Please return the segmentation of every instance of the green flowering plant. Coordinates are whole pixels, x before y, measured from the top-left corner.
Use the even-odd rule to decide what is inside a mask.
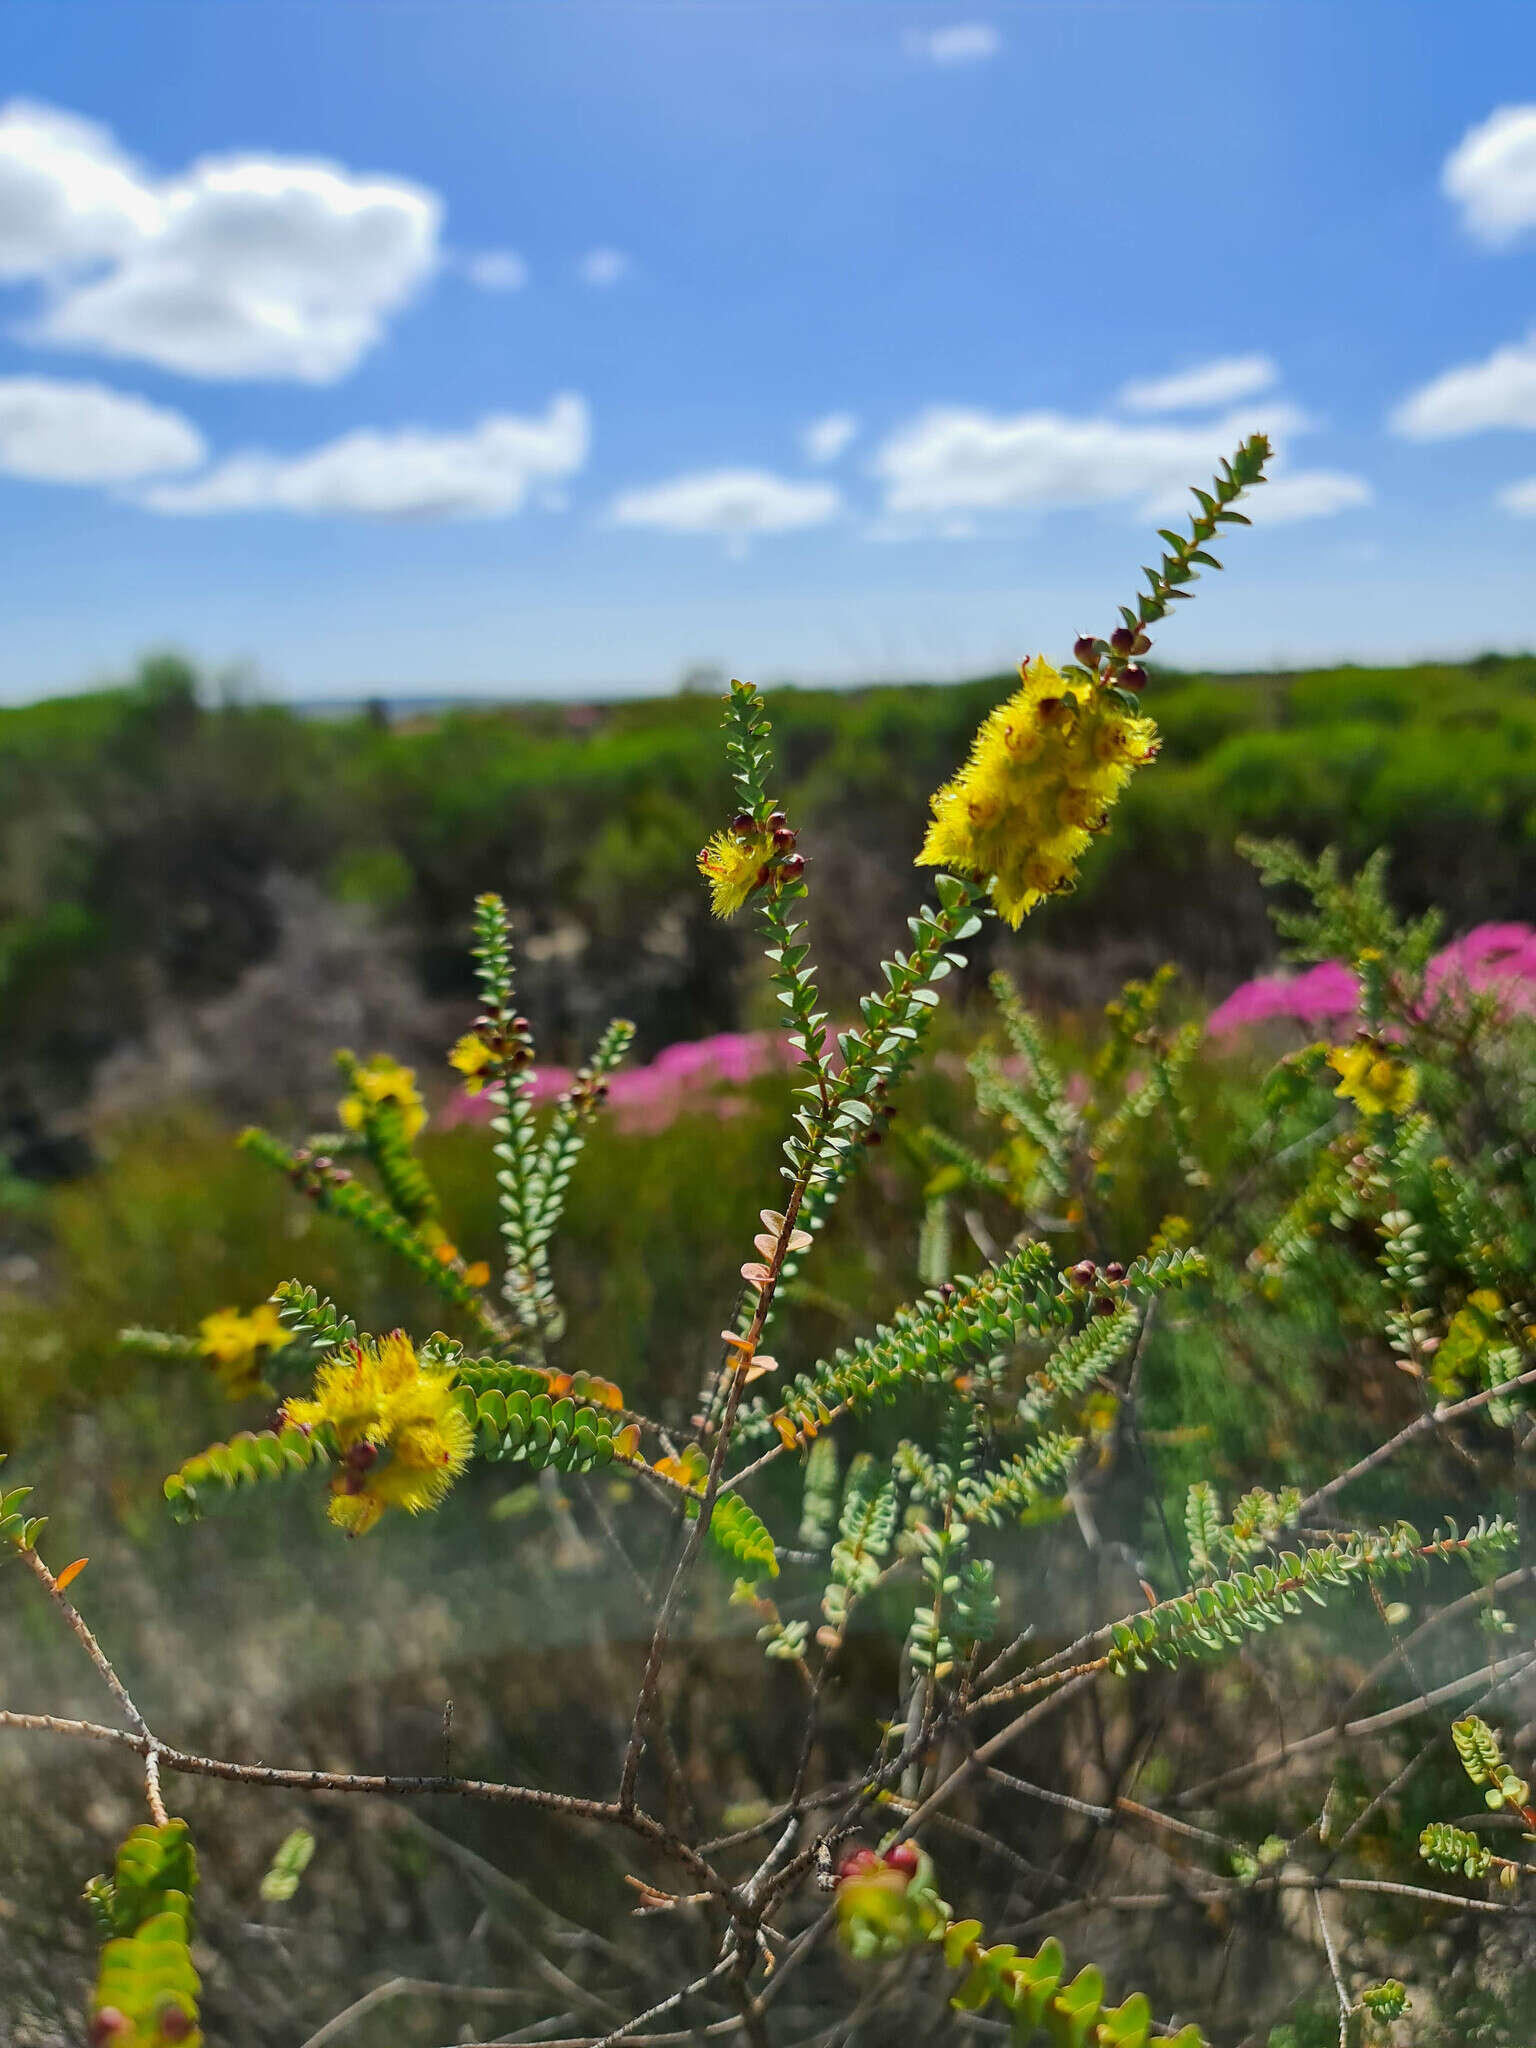
[[[1459,1895],[1373,1874],[1352,1851],[1393,1787],[1362,1794],[1331,1775],[1313,1807],[1265,1829],[1225,1818],[1217,1790],[1273,1768],[1269,1751],[1163,1797],[1141,1733],[1111,1771],[1105,1723],[1175,1681],[1189,1696],[1316,1614],[1376,1617],[1423,1702],[1494,1699],[1532,1660],[1526,1652],[1421,1686],[1404,1636],[1408,1591],[1428,1604],[1413,1634],[1507,1586],[1519,1537],[1495,1472],[1471,1516],[1421,1529],[1372,1498],[1372,1483],[1403,1455],[1477,1440],[1491,1466],[1524,1446],[1535,1367],[1529,1289],[1536,1199],[1501,1018],[1428,1000],[1426,930],[1395,921],[1374,868],[1351,880],[1284,847],[1259,850],[1265,880],[1306,896],[1285,929],[1301,958],[1348,960],[1360,985],[1361,1034],[1276,1061],[1242,1134],[1201,1116],[1202,1035],[1163,974],[1129,985],[1075,1069],[1005,976],[992,984],[1003,1039],[971,1059],[978,1135],[932,1126],[894,1141],[925,1179],[911,1299],[818,1359],[787,1356],[783,1307],[812,1275],[819,1241],[891,1126],[901,1086],[931,1042],[936,1011],[991,934],[1071,889],[1123,791],[1159,747],[1145,703],[1152,629],[1195,580],[1269,455],[1261,436],[1234,453],[1108,637],[1082,636],[1061,668],[1035,657],[939,792],[918,862],[935,870],[930,895],[845,1029],[823,1009],[805,912],[815,870],[775,792],[771,724],[761,695],[733,682],[724,712],[736,811],[697,857],[716,914],[755,916],[795,1067],[780,1186],[768,1188],[694,1413],[648,1415],[569,1342],[555,1247],[580,1154],[635,1034],[617,1019],[552,1105],[541,1109],[507,906],[492,894],[474,906],[481,1008],[447,1056],[467,1092],[487,1096],[501,1250],[496,1269],[461,1252],[419,1146],[427,1111],[417,1076],[384,1054],[342,1055],[338,1129],[289,1140],[252,1129],[245,1150],[435,1293],[444,1329],[373,1329],[299,1279],[277,1278],[267,1303],[211,1307],[195,1337],[134,1328],[122,1341],[168,1371],[202,1366],[234,1401],[277,1400],[265,1423],[195,1452],[164,1479],[167,1505],[184,1522],[269,1485],[323,1492],[333,1529],[351,1538],[436,1510],[478,1465],[522,1466],[614,1541],[648,1608],[612,1782],[575,1789],[439,1774],[370,1774],[204,1756],[149,1727],[70,1594],[79,1567],[50,1568],[19,1490],[0,1497],[0,1534],[94,1663],[121,1727],[3,1708],[0,1725],[104,1744],[138,1759],[149,1815],[90,1894],[104,1943],[87,2029],[94,2048],[155,2048],[202,2038],[191,1940],[195,1858],[164,1791],[175,1775],[346,1798],[452,1795],[616,1837],[649,1924],[675,1928],[676,1981],[646,2006],[604,1979],[591,2045],[736,2033],[755,2047],[794,2038],[797,1981],[856,2015],[899,2014],[918,2039],[962,2038],[974,2014],[1023,2043],[1119,2048],[1206,2038],[1161,1965],[1150,1993],[1121,1983],[1123,1955],[1070,1976],[1051,1921],[1098,1911],[1240,1915],[1287,1892],[1311,1895],[1346,2034],[1389,2027],[1409,2005],[1405,1985],[1340,1959],[1325,1909],[1381,1891],[1439,1910]],[[1166,1510],[1193,1434],[1159,1474],[1144,1413],[1179,1325],[1196,1321],[1236,1374],[1278,1319],[1383,1358],[1415,1409],[1325,1474],[1186,1472],[1180,1533]],[[710,1553],[805,1708],[792,1769],[744,1819],[680,1749],[678,1638],[711,1594]],[[1490,1729],[1458,1721],[1454,1744],[1493,1808],[1527,1799]],[[1470,1830],[1440,1821],[1424,1829],[1423,1860],[1468,1885],[1503,1871]],[[1075,1708],[1099,1726],[1101,1797],[1080,1798],[1063,1755],[1038,1745]],[[833,1711],[867,1640],[885,1645],[884,1712]],[[269,1905],[293,1898],[316,1843],[304,1829],[289,1834],[261,1886]],[[1087,1603],[1053,1591],[1052,1569],[1075,1534],[1095,1565]],[[1170,1198],[1149,1240],[1127,1237],[1128,1189]],[[1358,1732],[1346,1716],[1297,1751],[1328,1755]],[[661,1546],[663,1567],[650,1588],[634,1562]],[[607,1942],[557,1970],[602,1970]],[[1474,1594],[1435,1605],[1459,1571]],[[1340,1519],[1347,1491],[1374,1511]],[[1413,1721],[1412,1698],[1376,1719]]]

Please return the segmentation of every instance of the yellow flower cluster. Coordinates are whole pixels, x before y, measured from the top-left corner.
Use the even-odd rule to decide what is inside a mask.
[[[455,1400],[452,1375],[446,1370],[422,1366],[407,1335],[399,1330],[381,1338],[366,1338],[346,1346],[318,1371],[312,1399],[289,1399],[283,1418],[294,1427],[331,1429],[341,1452],[341,1470],[331,1484],[330,1519],[353,1536],[371,1530],[388,1506],[414,1513],[437,1506],[470,1459],[472,1425]]]
[[[406,1140],[414,1139],[426,1122],[426,1111],[422,1098],[415,1085],[415,1072],[392,1059],[389,1055],[381,1053],[356,1066],[351,1075],[350,1091],[338,1106],[337,1114],[343,1126],[350,1131],[361,1131],[366,1125],[370,1111],[384,1106],[399,1110]]]
[[[199,1324],[199,1348],[204,1358],[210,1362],[230,1399],[239,1399],[258,1390],[262,1384],[257,1354],[281,1348],[290,1340],[272,1303],[263,1303],[246,1315],[231,1307],[208,1314]]]
[[[1328,1055],[1328,1063],[1341,1078],[1334,1094],[1355,1103],[1367,1115],[1406,1113],[1418,1096],[1418,1075],[1412,1067],[1391,1056],[1383,1046],[1371,1038],[1362,1038],[1349,1047],[1334,1048]]]
[[[759,878],[774,849],[768,833],[755,831],[742,835],[730,829],[714,835],[697,857],[697,866],[709,885],[713,915],[727,919],[741,908],[759,885]]]
[[[448,1054],[448,1064],[464,1077],[463,1086],[467,1094],[475,1095],[488,1085],[494,1076],[486,1070],[493,1064],[493,1054],[485,1039],[472,1030],[462,1035],[455,1043]]]
[[[1159,743],[1154,721],[1120,707],[1094,683],[1069,682],[1040,656],[1021,667],[1021,688],[991,712],[978,731],[966,766],[933,796],[933,815],[917,864],[944,867],[990,881],[990,891],[997,913],[1014,927],[1046,897],[1070,889],[1077,881],[1077,863],[1137,768],[1155,758]]]

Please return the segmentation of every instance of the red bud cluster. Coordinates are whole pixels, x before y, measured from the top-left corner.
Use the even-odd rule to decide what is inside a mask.
[[[863,1845],[846,1850],[837,1863],[836,1874],[839,1881],[854,1881],[876,1877],[888,1872],[898,1873],[909,1882],[916,1874],[919,1866],[919,1853],[915,1842],[902,1841],[883,1853]]]

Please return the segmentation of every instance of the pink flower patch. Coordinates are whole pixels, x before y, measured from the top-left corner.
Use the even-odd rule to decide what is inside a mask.
[[[1491,923],[1478,927],[1439,951],[1425,973],[1428,1002],[1454,1001],[1470,993],[1498,990],[1509,1011],[1536,1012],[1536,928],[1519,923]],[[1235,989],[1211,1014],[1207,1022],[1208,1035],[1219,1038],[1273,1020],[1296,1023],[1310,1030],[1324,1030],[1353,1019],[1358,1008],[1358,985],[1352,971],[1341,963],[1325,962],[1296,975],[1259,977]]]

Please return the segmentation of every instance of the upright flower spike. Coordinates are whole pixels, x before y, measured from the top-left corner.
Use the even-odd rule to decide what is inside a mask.
[[[1159,742],[1153,720],[1129,711],[1095,681],[1070,681],[1040,656],[1021,666],[1021,687],[982,722],[965,767],[933,797],[933,815],[917,862],[987,879],[997,913],[1014,927],[1047,896],[1069,890],[1077,881],[1077,864],[1137,767],[1155,759]]]
[[[329,1430],[340,1453],[341,1470],[331,1484],[330,1519],[353,1536],[371,1530],[388,1506],[413,1514],[436,1507],[470,1460],[472,1425],[457,1402],[450,1370],[423,1366],[403,1330],[379,1338],[365,1338],[344,1346],[318,1373],[312,1398],[288,1400],[283,1411],[286,1423],[299,1428]]]
[[[371,1111],[390,1107],[399,1113],[403,1136],[408,1142],[420,1132],[426,1121],[425,1105],[415,1085],[415,1072],[382,1052],[361,1063],[348,1059],[349,1092],[338,1105],[337,1116],[347,1131],[364,1131]]]
[[[448,1064],[460,1074],[465,1092],[470,1095],[476,1095],[495,1078],[496,1056],[483,1035],[473,1031],[461,1035],[448,1054]]]
[[[774,851],[770,834],[753,828],[742,834],[734,828],[716,833],[697,856],[697,864],[710,889],[711,908],[715,916],[726,919],[736,914],[765,880],[765,869]]]
[[[916,864],[946,868],[985,885],[1000,916],[1014,928],[1047,897],[1075,887],[1079,861],[1137,768],[1155,759],[1159,744],[1156,726],[1134,708],[1148,677],[1140,659],[1152,646],[1147,631],[1198,577],[1200,567],[1221,567],[1206,548],[1223,523],[1248,523],[1232,506],[1245,490],[1261,482],[1271,447],[1262,434],[1245,441],[1213,480],[1212,493],[1198,491],[1188,537],[1162,530],[1168,548],[1158,568],[1145,570],[1148,586],[1107,642],[1084,633],[1075,644],[1076,665],[1063,675],[1040,656],[1021,667],[1021,687],[982,722],[965,767],[932,798],[932,819]]]
[[[231,1307],[210,1313],[199,1324],[198,1347],[203,1357],[207,1359],[231,1399],[238,1399],[261,1388],[261,1353],[282,1349],[290,1340],[272,1303],[262,1303],[247,1315]]]
[[[1418,1077],[1416,1071],[1375,1040],[1364,1036],[1351,1046],[1335,1048],[1328,1053],[1327,1063],[1340,1077],[1335,1095],[1353,1102],[1365,1115],[1404,1114],[1418,1098]]]

